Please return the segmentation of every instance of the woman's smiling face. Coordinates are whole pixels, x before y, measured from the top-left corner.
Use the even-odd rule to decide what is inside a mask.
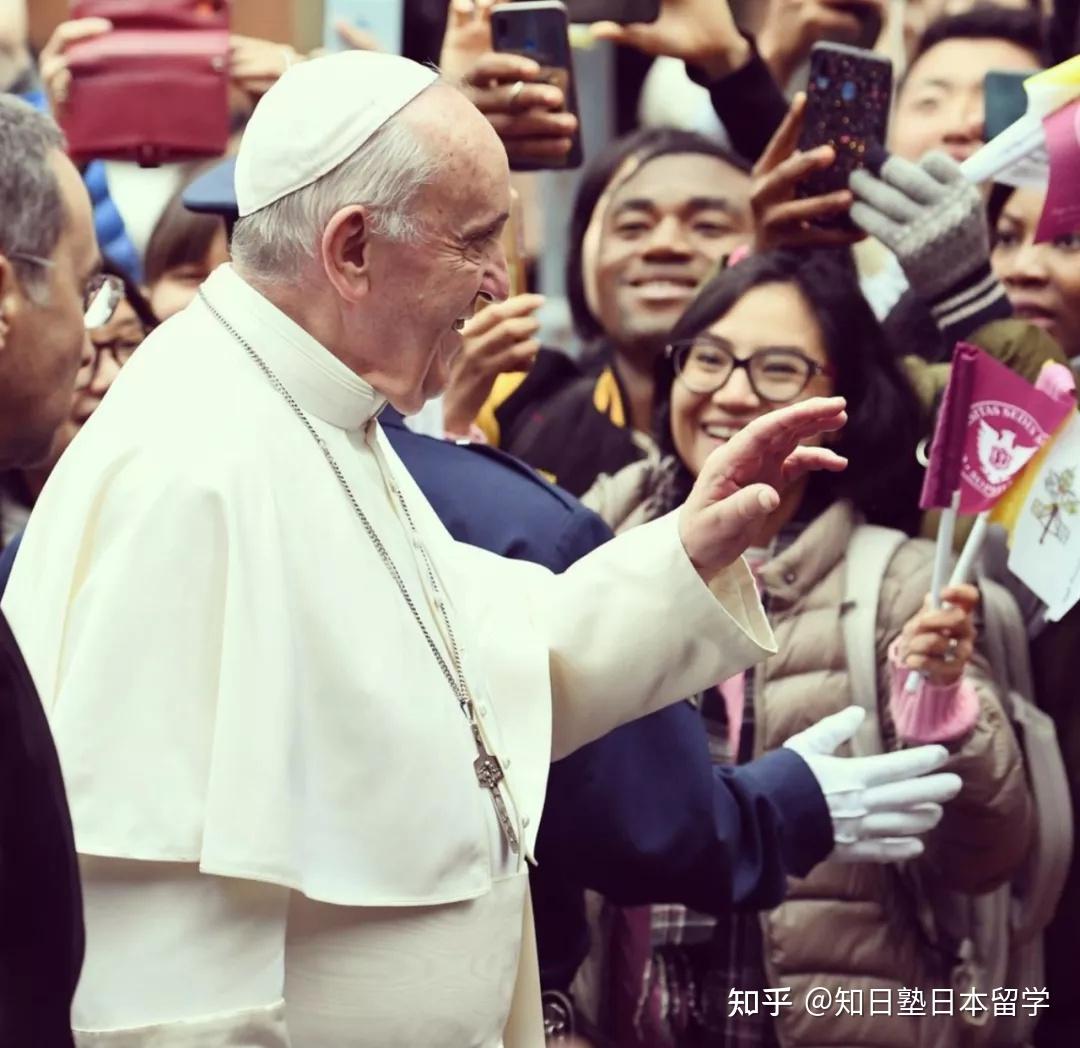
[[[815,396],[830,396],[834,390],[833,379],[823,372],[830,365],[820,326],[806,298],[794,284],[777,282],[753,286],[721,317],[706,330],[720,352],[729,351],[738,362],[774,349],[783,370],[791,364],[812,372],[802,390],[784,402],[793,403]],[[693,475],[697,476],[709,454],[750,422],[780,405],[758,395],[752,387],[747,369],[736,367],[722,387],[711,394],[694,393],[680,377],[673,383],[670,402],[672,439],[680,458]]]

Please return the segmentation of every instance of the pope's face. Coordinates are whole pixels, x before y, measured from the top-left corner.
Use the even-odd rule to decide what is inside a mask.
[[[417,193],[413,208],[423,230],[418,240],[411,242],[383,242],[374,261],[373,291],[387,295],[383,317],[386,335],[398,349],[391,379],[382,390],[396,408],[410,415],[446,388],[450,366],[463,344],[459,328],[481,294],[500,300],[508,295],[508,273],[500,238],[510,207],[509,171],[504,147],[488,123],[457,90],[441,87],[434,90],[443,106],[443,128],[429,136],[430,147],[444,158],[434,178]]]

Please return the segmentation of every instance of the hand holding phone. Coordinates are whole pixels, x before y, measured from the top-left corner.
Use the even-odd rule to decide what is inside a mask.
[[[487,56],[467,79],[472,83],[474,102],[486,113],[505,143],[514,170],[568,169],[580,166],[582,159],[578,112],[566,8],[559,0],[527,0],[492,7],[491,26],[495,55]],[[503,79],[488,77],[498,82],[484,94],[484,75],[500,67]],[[559,150],[569,137],[569,149],[559,152],[549,143],[539,141],[545,138],[560,140]],[[512,68],[523,74],[508,83],[505,78]],[[524,139],[529,141],[526,148],[518,148]],[[552,105],[560,108],[552,113]],[[561,95],[561,103],[554,102]]]
[[[851,173],[864,166],[868,150],[884,150],[892,90],[892,67],[890,61],[871,52],[839,44],[818,43],[811,52],[806,108],[798,146],[803,153],[825,146],[831,146],[836,157],[831,165],[811,172],[800,184],[798,195],[805,198],[822,196],[847,189]],[[853,229],[849,217],[842,215],[826,220],[827,224]]]
[[[836,158],[835,150],[828,143],[802,153],[796,147],[802,133],[807,101],[805,94],[799,94],[754,168],[751,195],[751,203],[754,219],[754,249],[755,253],[780,248],[846,245],[863,237],[859,230],[838,225],[837,218],[845,218],[854,196],[846,187],[820,195],[807,197],[800,195],[800,186],[807,177],[829,170]]]

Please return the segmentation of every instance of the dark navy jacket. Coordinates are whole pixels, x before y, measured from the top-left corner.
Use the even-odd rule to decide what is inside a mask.
[[[594,888],[619,903],[678,902],[704,912],[719,913],[732,907],[767,908],[782,900],[786,874],[803,875],[832,850],[833,832],[824,799],[806,764],[792,751],[780,750],[735,770],[712,766],[700,715],[687,703],[681,703],[624,726],[553,765],[536,850],[538,867],[531,872],[542,978],[545,988],[566,988],[589,946],[581,888]],[[516,459],[483,445],[458,446],[411,433],[389,408],[380,417],[390,442],[454,538],[500,554],[536,562],[558,572],[605,541],[611,533],[599,518]]]

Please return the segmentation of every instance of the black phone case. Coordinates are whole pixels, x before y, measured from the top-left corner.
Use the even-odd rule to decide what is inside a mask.
[[[583,161],[579,113],[572,56],[568,34],[568,22],[564,10],[555,8],[516,10],[511,6],[492,11],[491,22],[493,45],[496,52],[519,54],[534,59],[549,74],[546,79],[563,90],[566,101],[566,110],[579,118],[579,126],[574,135],[571,151],[561,162],[545,161],[516,161],[511,164],[513,170],[522,171],[545,170],[567,170],[579,167]]]
[[[892,66],[888,60],[869,52],[839,44],[817,44],[811,53],[807,101],[799,147],[804,152],[829,143],[836,151],[836,161],[828,168],[812,173],[799,184],[797,195],[802,198],[822,195],[846,188],[852,171],[864,166],[867,148],[870,144],[885,147],[892,88]],[[846,213],[822,223],[837,228],[854,228]]]

